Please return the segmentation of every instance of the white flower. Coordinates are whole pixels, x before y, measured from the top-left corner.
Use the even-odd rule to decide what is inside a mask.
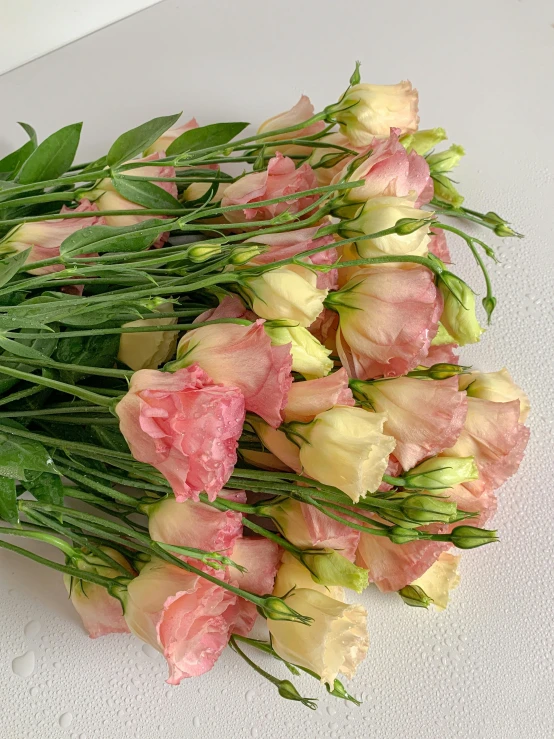
[[[159,332],[147,332],[125,333],[121,334],[118,356],[119,360],[135,371],[142,369],[156,369],[171,357],[174,351],[179,331],[161,331]],[[123,327],[137,327],[163,325],[171,325],[177,323],[177,318],[159,318],[143,319],[124,324]],[[161,312],[173,312],[173,305],[168,302],[162,302],[155,309]]]
[[[283,327],[266,325],[265,330],[271,339],[272,345],[277,346],[291,344],[292,364],[292,370],[301,374],[308,380],[324,377],[330,373],[333,367],[333,361],[328,358],[332,351],[325,347],[305,328],[301,326],[293,326]]]

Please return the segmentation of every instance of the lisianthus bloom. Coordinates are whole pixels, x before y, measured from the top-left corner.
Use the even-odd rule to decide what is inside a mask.
[[[394,85],[379,85],[360,83],[349,88],[339,102],[340,109],[333,114],[342,131],[353,145],[362,146],[370,144],[375,136],[388,136],[391,128],[398,128],[402,134],[416,131],[419,123],[418,108],[418,94],[409,81],[403,81]]]
[[[368,586],[368,571],[356,565],[342,554],[334,549],[326,548],[318,551],[304,552],[302,560],[311,573],[313,579],[320,584],[331,587],[344,587],[360,593]]]
[[[197,364],[170,374],[153,370],[140,370],[133,374],[128,392],[116,406],[116,413],[120,421],[120,429],[136,460],[150,464],[159,470],[169,482],[178,501],[190,498],[198,499],[200,492],[205,492],[212,501],[228,480],[236,461],[237,441],[241,433],[244,419],[244,398],[239,388],[216,385]]]
[[[459,356],[454,352],[458,347],[458,345],[454,343],[443,344],[439,345],[434,345],[433,340],[426,356],[422,357],[420,360],[420,365],[424,367],[430,367],[436,364],[442,363],[449,364],[459,364]]]
[[[0,254],[7,254],[16,253],[31,249],[26,259],[27,264],[60,256],[60,245],[74,233],[86,227],[97,225],[106,225],[106,220],[100,216],[73,218],[24,223],[13,228],[0,242]],[[77,208],[71,209],[63,206],[60,213],[89,213],[98,211],[97,205],[84,198]],[[51,265],[30,270],[30,274],[47,274],[65,269],[64,265]]]
[[[425,458],[436,454],[454,443],[462,430],[467,412],[467,400],[464,392],[458,391],[458,377],[441,380],[423,380],[406,377],[400,377],[394,379],[372,382],[353,381],[353,388],[360,399],[368,401],[374,410],[385,414],[384,432],[396,438],[394,454],[405,470],[409,470]]]
[[[360,532],[325,515],[312,506],[289,498],[277,504],[262,508],[263,515],[271,516],[287,540],[299,548],[304,549],[334,549],[349,560],[353,562],[360,535]]]
[[[309,331],[328,349],[330,349],[332,354],[337,354],[336,335],[339,324],[339,317],[336,311],[324,308],[317,318],[309,327]],[[341,268],[340,273],[344,272]]]
[[[240,457],[247,463],[260,469],[271,471],[275,470],[289,472],[291,468],[270,452],[244,448],[240,448],[239,451]]]
[[[72,603],[82,620],[84,627],[93,639],[111,633],[125,633],[129,631],[123,615],[123,611],[121,603],[118,599],[110,595],[107,589],[102,586],[64,574],[64,583]],[[88,553],[86,559],[77,560],[77,567],[82,570],[99,574],[108,578],[115,578],[123,575],[118,569],[109,566],[104,559],[94,554]],[[133,576],[133,571],[129,563],[121,553],[109,547],[99,546],[102,551],[125,568]]]
[[[409,155],[398,139],[399,129],[392,128],[388,139],[374,139],[371,143],[371,153],[348,177],[346,181],[351,182],[364,181],[365,185],[346,191],[346,200],[355,203],[360,203],[375,198],[390,196],[412,200],[416,208],[428,203],[433,196],[433,184],[426,159],[413,151]],[[349,164],[346,164],[342,171],[336,174],[333,183],[346,179]]]
[[[158,559],[152,559],[128,585],[125,607],[125,619],[131,631],[138,637],[162,653],[167,661],[170,672],[167,683],[176,685],[184,678],[198,676],[210,670],[227,644],[231,632],[235,630],[240,610],[237,596],[225,589],[179,567]]]
[[[273,346],[289,345],[292,358],[292,370],[301,374],[308,380],[322,378],[330,373],[333,367],[333,362],[329,357],[331,351],[323,346],[307,329],[301,326],[279,325],[266,323],[264,328],[270,339]]]
[[[290,552],[284,551],[282,558],[281,563],[276,576],[273,594],[280,597],[284,596],[292,589],[311,589],[324,594],[338,601],[344,601],[344,592],[342,587],[336,586],[328,586],[320,584],[314,581],[308,569],[295,557]]]
[[[448,138],[446,131],[440,127],[435,128],[419,130],[417,132],[403,135],[401,139],[402,145],[409,151],[415,151],[421,155],[427,154],[442,142]]]
[[[339,355],[350,376],[360,379],[368,379],[380,376],[394,376],[404,374],[417,366],[427,354],[432,339],[436,332],[442,308],[442,299],[434,284],[432,273],[424,267],[412,266],[408,268],[386,265],[361,269],[341,290],[330,294],[327,300],[328,305],[339,313],[340,321],[337,336],[337,347]]]
[[[394,227],[400,219],[411,219],[420,220],[429,218],[430,212],[417,209],[409,198],[383,196],[373,198],[367,201],[359,214],[355,219],[345,222],[343,229],[346,236],[353,237],[359,234],[369,236]],[[358,252],[362,258],[368,258],[389,255],[399,256],[403,255],[424,256],[428,253],[428,246],[430,241],[429,226],[425,224],[410,233],[401,234],[397,233],[392,233],[374,238],[360,240],[356,242]]]
[[[307,268],[297,265],[287,265],[272,270],[264,271],[261,275],[243,278],[242,285],[251,301],[253,312],[265,319],[288,319],[296,322],[301,326],[307,327],[311,325],[323,309],[323,303],[329,291],[317,288],[317,276]]]
[[[277,543],[263,537],[237,538],[229,556],[234,563],[245,568],[244,573],[233,567],[227,567],[226,579],[238,587],[249,592],[259,595],[271,594],[273,590],[275,577],[278,569],[282,554],[282,550]]]
[[[251,310],[250,312],[240,298],[236,295],[225,295],[216,308],[211,308],[199,315],[194,319],[193,323],[197,323],[224,318],[238,318],[255,321],[256,316]]]
[[[336,405],[347,406],[355,405],[346,370],[342,367],[337,371],[323,378],[299,382],[294,382],[289,392],[287,403],[284,410],[284,421],[292,421],[309,422],[318,414],[331,408]]]
[[[104,217],[107,225],[116,227],[131,226],[152,218],[152,216],[141,216],[140,212],[145,207],[124,198],[116,191],[110,178],[104,178],[96,184],[95,188],[87,194],[90,199],[94,199],[99,210],[103,211],[122,210],[137,210],[137,215],[111,215]],[[171,178],[175,177],[175,170],[172,166],[163,165],[157,166],[147,166],[130,169],[125,171],[125,177],[162,177]],[[153,183],[176,198],[178,194],[176,182],[154,181]],[[132,162],[142,162],[157,161],[165,156],[165,152],[161,151]],[[162,233],[154,243],[155,247],[161,246],[167,239],[168,233]],[[165,216],[156,216],[156,218],[165,218]]]
[[[495,490],[517,471],[525,450],[529,435],[529,429],[520,423],[520,401],[498,402],[475,397],[468,397],[468,411],[464,427],[455,444],[442,452],[443,456],[462,457],[474,457],[479,473],[479,481],[465,483],[465,487],[476,490],[483,484],[491,490]]]
[[[318,265],[330,265],[336,263],[338,256],[337,250],[331,246],[336,240],[330,235],[314,238],[321,226],[315,226],[294,231],[263,235],[247,239],[244,243],[254,243],[264,245],[268,248],[250,260],[250,264],[268,264],[293,257],[302,252],[329,245],[328,249],[303,258],[305,262]],[[331,289],[337,286],[337,270],[333,269],[328,272],[317,272],[317,287],[321,289]]]
[[[278,153],[270,160],[266,171],[249,173],[226,188],[221,202],[222,207],[240,205],[245,207],[224,213],[225,218],[232,223],[256,220],[269,220],[286,211],[292,215],[310,206],[317,198],[317,194],[294,198],[295,194],[318,187],[313,170],[306,162],[297,169],[293,160]],[[291,195],[291,198],[272,205],[256,206],[258,202]]]
[[[428,251],[438,258],[443,262],[447,264],[451,263],[452,259],[448,246],[445,231],[442,229],[436,229],[430,228],[430,234],[431,238],[428,244]]]
[[[340,489],[355,502],[368,493],[375,492],[380,484],[388,462],[388,457],[395,447],[395,439],[382,433],[385,420],[384,414],[371,413],[362,409],[345,406],[337,406],[317,415],[310,424],[289,424],[289,431],[300,448],[300,460],[304,473],[324,484],[332,485]]]
[[[439,288],[444,300],[444,305],[440,320],[445,329],[457,344],[461,346],[479,341],[483,330],[477,319],[475,311],[475,296],[469,285],[453,275],[449,275],[448,285],[440,278],[439,283]]]
[[[179,502],[172,496],[147,506],[149,536],[155,541],[185,547],[201,549],[210,552],[231,551],[236,541],[242,534],[242,513],[230,510],[221,511],[199,501],[188,500]],[[242,491],[221,490],[217,497],[242,503],[246,503],[246,494]]]
[[[333,599],[328,596],[313,589],[299,589],[293,591],[287,598],[287,603],[300,613],[314,619],[309,626],[288,621],[268,620],[267,624],[272,637],[272,646],[280,657],[288,662],[307,668],[320,675],[321,681],[332,685],[339,672],[349,678],[353,677],[359,664],[365,657],[369,644],[366,621],[367,613],[361,605],[349,605]]]
[[[158,153],[165,156],[165,153],[170,144],[183,133],[186,131],[198,128],[198,124],[197,119],[193,118],[185,124],[169,129],[163,134],[143,152],[145,157],[156,153]]]
[[[147,369],[156,369],[172,356],[177,342],[178,331],[161,331],[155,332],[122,333],[120,339],[118,360],[134,370]],[[171,325],[177,323],[177,318],[167,317],[159,318],[142,319],[124,324],[123,327],[135,327],[165,325]],[[157,311],[164,313],[173,312],[173,304],[160,300],[156,307]]]
[[[248,422],[258,436],[264,447],[290,469],[294,470],[297,473],[301,473],[302,469],[300,461],[298,446],[288,439],[284,431],[274,428],[257,416],[248,416]]]
[[[459,585],[460,579],[458,568],[460,557],[451,554],[447,552],[443,552],[432,566],[427,571],[411,584],[419,587],[433,600],[433,604],[438,610],[442,611],[447,607],[450,591],[454,589]]]
[[[529,399],[525,392],[514,382],[507,369],[503,369],[492,373],[474,372],[459,376],[460,389],[466,389],[468,396],[501,403],[516,400],[520,401],[520,412],[519,423],[525,423],[530,409]]]
[[[426,540],[413,541],[399,545],[392,542],[386,537],[362,533],[357,552],[356,563],[369,571],[369,581],[374,582],[382,592],[396,591],[412,583],[430,568],[444,551],[452,546],[448,543]]]
[[[249,326],[230,324],[216,324],[191,330],[179,341],[176,359],[169,368],[189,366],[196,363],[217,383],[230,387],[239,388],[244,396],[246,409],[262,417],[275,428],[282,423],[281,412],[285,405],[292,380],[291,372],[292,358],[289,345],[274,346],[265,331],[262,319]]]
[[[261,124],[258,130],[258,134],[295,126],[313,117],[314,113],[314,107],[307,95],[302,95],[297,103],[289,110],[272,117]],[[325,122],[318,121],[296,131],[264,138],[264,142],[287,140],[312,136],[322,131],[325,127]],[[307,156],[312,148],[296,144],[279,145],[280,153],[292,156]],[[268,151],[273,150],[266,146]]]

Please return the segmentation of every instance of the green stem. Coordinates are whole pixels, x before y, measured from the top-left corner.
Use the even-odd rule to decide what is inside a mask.
[[[100,458],[109,463],[110,459],[135,461],[131,454],[125,453],[88,444],[79,442],[73,442],[44,435],[13,427],[0,424],[0,432],[20,437],[39,441],[48,446],[54,446],[58,448],[80,451],[94,459],[101,455]]]
[[[113,403],[101,395],[88,391],[76,386],[30,373],[25,372],[12,368],[0,366],[0,374],[4,374],[9,376],[63,392],[91,402],[97,405],[109,407]],[[38,338],[45,338],[45,334],[40,334]]]
[[[38,359],[20,358],[16,358],[0,356],[0,364],[5,362],[17,364],[23,364],[36,367],[41,367],[78,372],[89,375],[95,375],[105,377],[127,379],[133,375],[133,370],[121,370],[95,367],[58,362],[53,360],[46,359],[42,360]],[[14,337],[27,339],[32,338],[43,338],[53,336],[49,333],[26,334],[9,334],[12,338]],[[60,332],[63,337],[65,332]],[[98,412],[98,408],[94,409]]]
[[[58,537],[46,532],[41,532],[34,530],[29,530],[16,528],[4,527],[0,527],[0,535],[19,536],[39,541],[56,547],[72,560],[75,557],[76,553],[75,549],[70,545]]]

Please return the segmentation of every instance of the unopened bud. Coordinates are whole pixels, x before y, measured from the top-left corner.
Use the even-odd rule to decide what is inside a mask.
[[[430,367],[418,369],[407,373],[407,377],[426,378],[437,380],[441,380],[462,374],[468,371],[471,367],[445,363],[438,363]]]
[[[454,545],[461,549],[472,549],[490,543],[499,541],[497,535],[497,531],[468,526],[455,527],[451,534],[451,540]]]
[[[319,584],[331,587],[332,586],[346,587],[360,593],[368,586],[368,571],[355,565],[337,551],[333,549],[325,549],[316,553],[304,552],[300,559],[310,571],[313,580]]]
[[[433,154],[427,157],[427,161],[432,174],[448,172],[460,164],[461,159],[465,154],[465,150],[459,145],[453,144],[445,151]]]
[[[445,129],[440,128],[421,130],[414,133],[404,135],[400,137],[400,141],[408,153],[414,151],[418,154],[425,155],[443,141],[447,139],[447,135]]]
[[[301,615],[289,606],[282,598],[274,596],[269,596],[264,599],[263,606],[258,606],[258,610],[266,619],[289,621],[299,622],[304,624],[308,624],[313,620],[309,617]]]
[[[302,697],[298,692],[294,685],[288,680],[281,680],[276,683],[279,694],[282,698],[301,702],[305,705],[313,710],[317,708],[315,701],[317,699],[310,699]]]
[[[412,233],[416,231],[429,223],[428,219],[421,219],[401,218],[396,223],[395,232],[400,235],[407,235]]]
[[[464,198],[458,191],[450,179],[444,175],[439,173],[433,173],[432,177],[434,185],[434,193],[437,198],[445,202],[450,204],[456,208],[460,207],[464,203]]]
[[[517,237],[521,238],[521,234],[517,233],[512,229],[505,223],[497,225],[494,229],[494,233],[498,236],[502,238],[509,237]]]
[[[329,694],[343,699],[351,702],[358,706],[362,703],[348,693],[339,679],[335,679],[332,688],[329,683],[325,683],[325,686]]]
[[[442,271],[439,280],[439,288],[444,300],[443,312],[440,320],[448,332],[460,346],[478,342],[483,331],[477,319],[475,312],[475,296],[470,287],[461,279],[449,271]]]
[[[400,505],[403,514],[408,518],[421,524],[433,523],[435,522],[448,523],[457,511],[456,504],[441,498],[425,495],[410,495]]]
[[[405,528],[401,526],[394,526],[389,530],[388,535],[389,540],[393,543],[401,545],[419,539],[419,534],[417,530]]]
[[[201,263],[208,260],[213,257],[216,256],[222,252],[222,248],[220,244],[200,244],[190,248],[187,253],[187,258],[194,263]]]
[[[233,250],[230,257],[229,262],[234,265],[241,265],[247,263],[262,253],[263,249],[257,246],[250,245],[247,247],[241,247]]]
[[[458,458],[444,456],[446,457],[435,457],[428,459],[405,474],[406,487],[417,487],[432,490],[443,490],[468,481],[478,479],[479,473],[473,457]]]
[[[421,587],[414,585],[408,585],[398,591],[398,593],[406,604],[413,607],[420,607],[427,608],[433,603],[433,599],[428,596]]]

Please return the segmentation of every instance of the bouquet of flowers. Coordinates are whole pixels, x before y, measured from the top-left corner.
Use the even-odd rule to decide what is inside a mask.
[[[527,441],[527,398],[505,369],[485,374],[458,363],[457,347],[478,341],[482,333],[472,289],[453,271],[446,234],[452,234],[471,251],[485,279],[484,311],[489,321],[496,304],[485,263],[496,255],[476,233],[475,224],[502,237],[519,237],[500,215],[468,209],[449,174],[465,153],[459,145],[443,147],[444,129],[418,130],[418,95],[409,82],[385,86],[361,83],[358,64],[344,95],[317,114],[307,96],[244,137],[245,122],[176,125],[180,115],[158,117],[122,134],[98,161],[74,165],[82,124],[68,125],[38,144],[33,127],[21,123],[30,140],[0,161],[0,519],[0,546],[61,572],[71,600],[91,637],[129,631],[165,655],[171,685],[209,671],[227,645],[286,698],[314,707],[287,679],[261,666],[256,652],[269,654],[293,675],[302,671],[319,680],[334,697],[355,702],[337,676],[352,677],[368,649],[366,610],[344,591],[362,592],[371,582],[410,606],[446,608],[450,589],[458,584],[458,551],[497,541],[496,532],[484,527],[496,509],[496,490],[518,469]],[[22,546],[27,538],[49,544],[64,556],[50,559]],[[258,616],[265,618],[266,632],[250,635]]]

